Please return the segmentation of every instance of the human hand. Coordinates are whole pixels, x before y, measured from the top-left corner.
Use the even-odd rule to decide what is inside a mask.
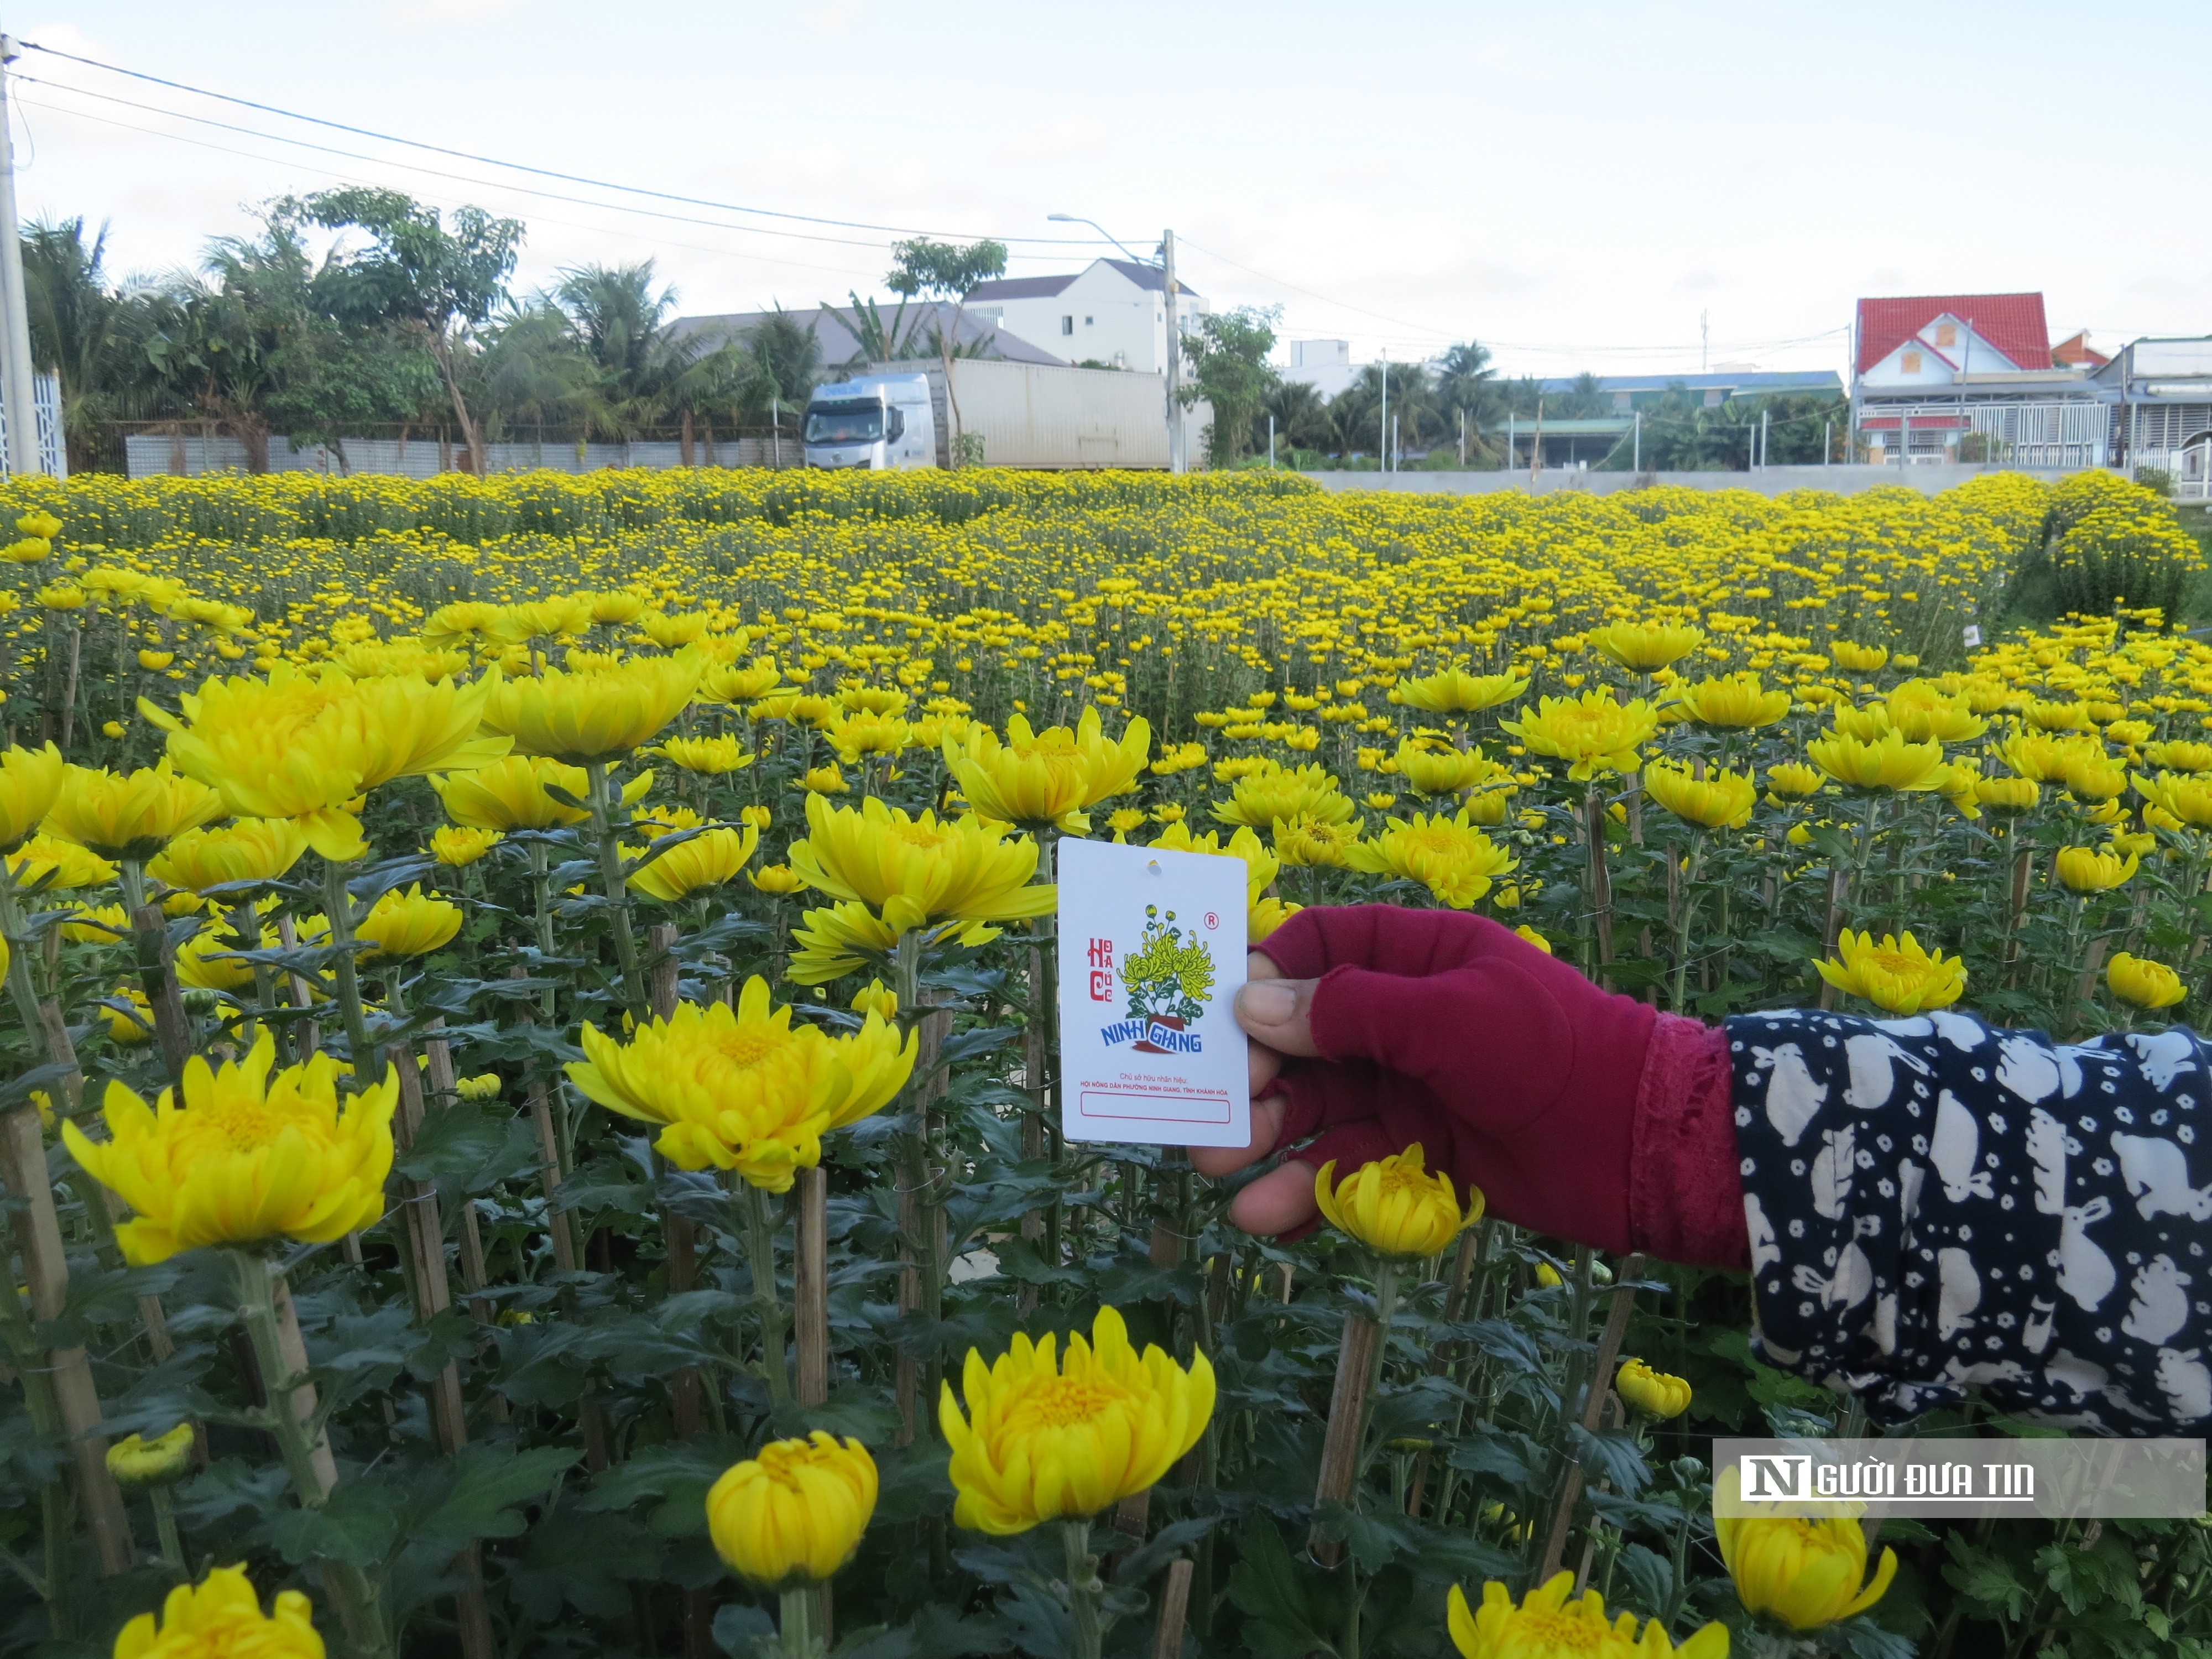
[[[1311,1167],[1334,1158],[1346,1169],[1421,1143],[1431,1166],[1485,1189],[1492,1214],[1540,1230],[1619,1249],[1627,1242],[1627,1162],[1638,1085],[1655,1014],[1641,1003],[1604,993],[1576,971],[1488,920],[1448,912],[1316,908],[1299,913],[1253,955],[1235,1012],[1250,1042],[1253,1138],[1244,1149],[1194,1149],[1192,1164],[1206,1175],[1229,1175],[1298,1141],[1287,1161],[1246,1186],[1231,1204],[1231,1221],[1252,1233],[1280,1234],[1307,1225],[1317,1211]]]

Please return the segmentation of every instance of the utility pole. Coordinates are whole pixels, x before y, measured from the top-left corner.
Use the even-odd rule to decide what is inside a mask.
[[[1459,464],[1462,470],[1465,469],[1467,462],[1467,411],[1463,406],[1459,410],[1460,435],[1458,451]]]
[[[1832,416],[1824,421],[1823,458],[1822,465],[1825,466],[1832,464]]]
[[[1268,416],[1268,465],[1271,471],[1276,469],[1276,416],[1271,412]]]
[[[1388,376],[1389,362],[1386,356],[1381,359],[1381,384],[1382,394],[1378,425],[1379,471],[1389,471]]]
[[[0,34],[0,410],[5,410],[7,471],[11,476],[22,477],[42,472],[25,285],[15,193],[10,112],[7,106],[5,67],[21,54],[14,39]]]
[[[1164,231],[1162,249],[1165,319],[1164,373],[1170,474],[1180,475],[1186,471],[1183,422],[1179,398],[1181,363],[1179,341],[1178,289],[1175,269],[1175,234],[1171,228]]]
[[[1700,320],[1701,339],[1701,374],[1709,370],[1709,312],[1701,309]]]
[[[1641,428],[1641,410],[1636,410],[1633,414],[1633,452],[1632,471],[1638,475],[1642,472],[1640,447]]]
[[[1769,423],[1771,416],[1771,408],[1762,408],[1759,439],[1760,463],[1761,471],[1765,470],[1771,464],[1770,440],[1771,436]]]

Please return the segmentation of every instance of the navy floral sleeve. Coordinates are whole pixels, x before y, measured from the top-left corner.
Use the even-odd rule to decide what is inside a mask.
[[[1875,1421],[1891,1425],[1960,1400],[1974,1386],[1996,1409],[2067,1428],[2119,1436],[2201,1432],[2212,1411],[2212,1146],[2198,1150],[2211,1080],[2204,1042],[2184,1027],[2061,1046],[2040,1032],[2002,1030],[1958,1012],[1885,1020],[1795,1010],[1727,1021],[1761,1355],[1769,1363],[1862,1398]]]

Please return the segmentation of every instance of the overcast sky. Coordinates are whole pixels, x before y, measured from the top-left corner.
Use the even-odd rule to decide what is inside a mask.
[[[1012,275],[1070,268],[1104,247],[1012,240],[1091,234],[1047,222],[1054,210],[1091,216],[1144,254],[1174,225],[1184,280],[1217,304],[1280,305],[1284,337],[1349,337],[1357,359],[1416,357],[1473,337],[1515,372],[1696,370],[1706,313],[1711,362],[1842,369],[1856,295],[2041,289],[2055,337],[2086,326],[2106,349],[2141,333],[2212,333],[2212,230],[2200,209],[2204,65],[2212,61],[2212,5],[2138,2],[1906,9],[1753,1],[1194,4],[1170,7],[831,0],[610,6],[564,0],[356,0],[338,5],[40,0],[9,18],[20,40],[165,79],[453,150],[722,204],[702,208],[569,184],[310,126],[29,51],[13,67],[22,213],[109,222],[114,272],[189,264],[208,236],[249,229],[257,202],[343,180],[391,183],[442,206],[471,202],[529,222],[523,286],[576,263],[656,259],[690,313],[803,305],[879,291],[891,234],[741,214],[739,207],[1012,242]]]

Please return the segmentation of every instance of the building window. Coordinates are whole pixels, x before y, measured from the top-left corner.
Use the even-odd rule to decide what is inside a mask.
[[[1957,343],[1957,330],[1954,325],[1947,323],[1939,325],[1936,331],[1936,343],[1939,349],[1954,348]]]
[[[1094,325],[1096,317],[1087,314],[1083,320],[1086,327]]]
[[[1900,362],[1901,372],[1909,374],[1917,374],[1922,372],[1923,362],[1921,352],[1907,351],[1903,354]]]
[[[1064,315],[1061,319],[1061,331],[1064,336],[1071,336],[1074,331],[1074,319],[1073,315]]]

